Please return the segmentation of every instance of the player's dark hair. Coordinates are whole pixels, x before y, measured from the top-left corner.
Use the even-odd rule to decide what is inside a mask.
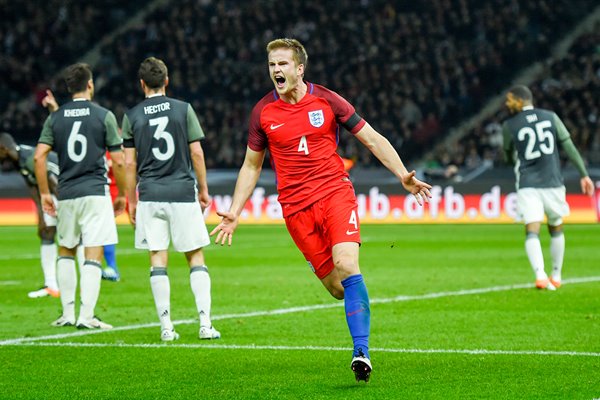
[[[298,40],[289,38],[280,38],[269,42],[266,48],[267,53],[280,48],[285,48],[290,49],[294,51],[294,59],[298,65],[303,64],[305,72],[307,68],[307,63],[308,57],[307,53],[304,47]]]
[[[168,70],[166,64],[161,60],[157,58],[153,57],[149,57],[144,60],[140,65],[138,72],[139,79],[143,80],[147,87],[151,89],[157,89],[165,86],[166,80],[168,76]]]
[[[86,90],[88,81],[92,79],[92,73],[91,69],[89,65],[85,63],[77,63],[66,67],[64,74],[64,78],[67,86],[68,92],[72,94],[82,92]]]
[[[511,93],[516,97],[525,101],[531,102],[533,98],[532,93],[528,87],[523,85],[518,85],[513,87],[508,91]]]

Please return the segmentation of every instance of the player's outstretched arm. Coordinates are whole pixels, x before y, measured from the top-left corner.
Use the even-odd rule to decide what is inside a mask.
[[[265,150],[257,152],[248,147],[244,162],[239,173],[234,192],[231,206],[228,212],[217,211],[217,214],[222,217],[221,222],[211,231],[210,235],[218,234],[214,242],[223,245],[227,242],[229,246],[232,244],[232,236],[238,224],[238,220],[245,204],[252,193],[259,179],[265,155]]]
[[[366,123],[355,135],[360,142],[364,145],[381,161],[383,165],[395,175],[400,181],[406,190],[413,194],[417,200],[418,204],[422,205],[423,201],[427,201],[431,196],[430,191],[431,187],[428,183],[421,181],[415,177],[416,172],[414,170],[409,172],[404,165],[396,151],[387,139]]]

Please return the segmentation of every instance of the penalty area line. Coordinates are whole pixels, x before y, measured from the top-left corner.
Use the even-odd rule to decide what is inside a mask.
[[[28,342],[15,345],[18,346],[40,347],[107,348],[171,348],[194,349],[251,350],[290,351],[342,351],[347,352],[353,350],[348,347],[310,346],[260,345],[251,344],[247,345],[225,344],[196,344],[154,343],[126,344],[128,343],[88,343],[66,342]],[[583,357],[600,357],[600,353],[596,352],[561,351],[527,350],[500,350],[478,349],[418,349],[396,348],[380,348],[375,347],[370,348],[370,352],[387,353],[426,354],[453,354],[476,355],[513,355],[536,356],[560,356]]]
[[[373,305],[400,302],[426,300],[447,297],[454,297],[533,288],[534,284],[529,283],[525,284],[518,284],[451,291],[429,293],[418,295],[404,295],[388,298],[374,298],[369,302]],[[151,323],[118,326],[110,330],[79,330],[75,332],[57,334],[32,337],[24,337],[4,340],[0,341],[0,346],[12,345],[31,342],[62,339],[97,334],[157,327],[161,325],[157,322]],[[339,308],[344,306],[343,302],[332,303],[293,307],[280,309],[258,311],[217,315],[212,317],[212,321],[231,319],[239,319],[287,314],[333,308]],[[600,282],[600,276],[593,276],[589,277],[585,277],[565,279],[562,281],[563,285],[596,282]],[[173,321],[174,325],[183,325],[197,323],[197,319],[181,320]]]

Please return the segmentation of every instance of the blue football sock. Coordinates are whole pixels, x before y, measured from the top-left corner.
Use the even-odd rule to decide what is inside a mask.
[[[362,274],[350,276],[341,282],[345,291],[344,296],[346,319],[354,345],[354,356],[358,355],[360,351],[369,358],[368,348],[369,344],[370,322],[370,310],[368,293]]]
[[[115,271],[119,271],[118,270],[116,262],[116,246],[117,245],[114,244],[110,245],[105,245],[104,248],[104,255],[107,266],[112,267]]]

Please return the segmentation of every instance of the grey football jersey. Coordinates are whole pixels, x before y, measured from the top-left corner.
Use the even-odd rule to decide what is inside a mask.
[[[122,140],[118,133],[118,128],[115,116],[112,112],[90,101],[82,99],[76,99],[62,106],[48,117],[44,125],[39,142],[49,145],[58,154],[60,173],[59,177],[58,200],[70,199],[93,195],[108,195],[108,187],[107,168],[105,154],[107,150],[116,151],[121,149]]]
[[[205,137],[194,111],[190,104],[179,100],[160,95],[147,98],[127,112],[123,118],[122,131],[125,147],[137,149],[137,171],[139,178],[138,188],[140,201],[175,202],[197,202],[197,193],[195,176],[190,155],[189,144]]]
[[[560,187],[564,184],[560,168],[559,145],[570,138],[569,133],[560,119],[554,112],[542,109],[528,108],[510,118],[503,123],[504,149],[507,154],[511,152],[516,153],[515,172],[517,189],[529,187],[536,188],[545,188]]]
[[[18,145],[17,151],[19,158],[18,165],[19,163],[19,171],[25,180],[28,186],[37,186],[37,181],[34,169],[34,158],[35,148],[27,145]],[[48,155],[46,164],[48,177],[55,176],[58,180],[59,173],[58,158],[56,153],[50,152]]]

